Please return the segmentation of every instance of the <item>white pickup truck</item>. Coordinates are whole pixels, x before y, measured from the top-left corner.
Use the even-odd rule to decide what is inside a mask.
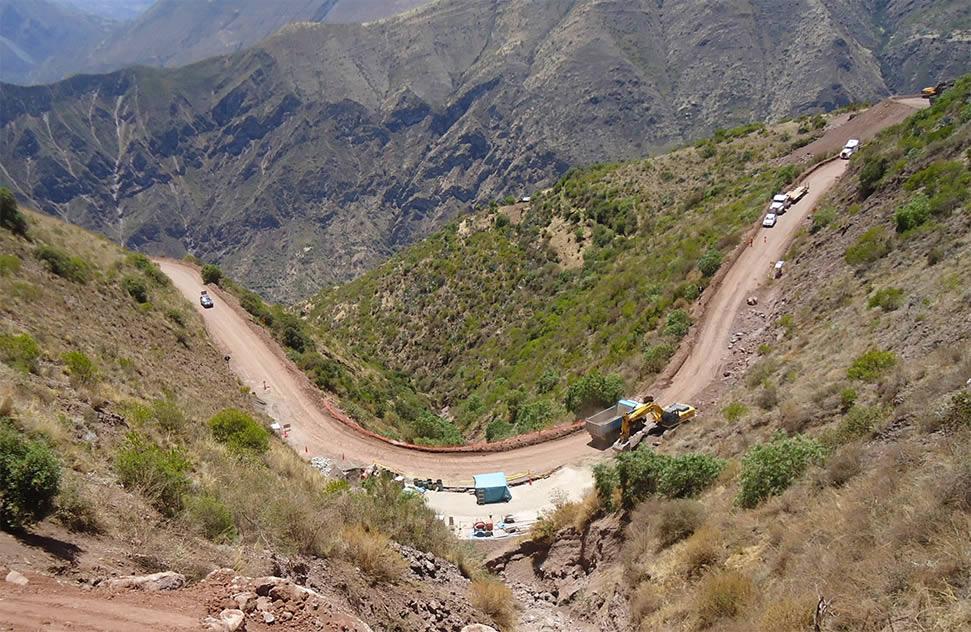
[[[842,159],[849,159],[852,155],[858,151],[860,144],[860,140],[856,139],[849,139],[846,143],[838,156]]]

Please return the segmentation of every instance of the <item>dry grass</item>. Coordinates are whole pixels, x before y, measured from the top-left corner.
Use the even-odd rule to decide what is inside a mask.
[[[806,594],[795,597],[787,596],[768,600],[759,619],[758,628],[759,632],[806,632],[812,624],[817,598],[810,594]]]
[[[735,571],[728,570],[711,574],[705,577],[699,585],[696,597],[696,606],[699,619],[700,627],[707,628],[724,619],[734,618],[744,613],[756,595],[755,587],[750,577]]]
[[[719,562],[723,554],[720,538],[714,527],[704,526],[698,530],[685,541],[679,555],[680,559],[679,565],[684,575],[688,577],[697,577]]]
[[[342,532],[342,541],[344,553],[348,560],[354,563],[367,575],[377,581],[393,582],[401,577],[407,569],[406,563],[399,553],[391,548],[389,539],[384,535],[367,529],[360,524],[346,529]]]
[[[663,606],[663,601],[660,589],[649,581],[641,583],[636,589],[630,599],[630,605],[632,622],[636,624],[640,622],[646,617],[658,611]]]
[[[469,590],[469,599],[473,607],[490,617],[493,621],[503,632],[507,632],[514,629],[516,621],[516,611],[515,602],[511,591],[504,583],[490,576],[482,576],[472,581]]]
[[[695,500],[681,499],[655,503],[657,520],[654,525],[654,532],[661,548],[666,548],[692,535],[705,521],[705,506]]]

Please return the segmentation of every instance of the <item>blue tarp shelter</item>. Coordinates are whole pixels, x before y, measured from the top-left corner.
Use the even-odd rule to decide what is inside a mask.
[[[511,499],[511,495],[506,477],[503,472],[477,475],[473,477],[476,497],[478,504],[483,504],[501,502],[505,502]]]

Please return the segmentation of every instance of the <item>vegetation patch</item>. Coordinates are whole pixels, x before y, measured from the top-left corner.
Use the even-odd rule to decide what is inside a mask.
[[[887,287],[876,291],[870,297],[867,304],[869,308],[879,308],[885,312],[895,311],[903,305],[904,297],[904,292],[901,288]]]
[[[687,454],[676,456],[663,455],[647,450],[622,453],[616,459],[617,479],[624,508],[629,508],[652,495],[656,494],[670,498],[682,498],[696,496],[706,489],[716,480],[724,465],[722,460],[702,454]]]
[[[91,276],[90,266],[85,260],[78,256],[73,256],[58,247],[43,245],[36,249],[36,255],[46,266],[50,272],[67,280],[81,284],[87,283]]]
[[[891,351],[876,349],[872,349],[867,351],[855,358],[848,370],[847,374],[850,379],[866,381],[872,382],[877,380],[888,370],[896,365],[898,361],[896,354]]]
[[[873,227],[864,233],[846,250],[845,260],[849,265],[862,266],[870,264],[889,254],[891,250],[891,242],[890,237],[882,227]]]
[[[42,519],[54,511],[56,497],[59,490],[61,474],[59,462],[51,449],[46,443],[26,437],[8,417],[0,417],[0,529],[19,529]]]
[[[183,497],[190,489],[190,480],[188,476],[190,465],[187,454],[180,448],[163,448],[144,435],[131,431],[115,455],[114,468],[122,485],[140,493],[161,513],[168,516],[175,516],[183,508]]]
[[[740,491],[736,500],[743,507],[752,508],[768,497],[782,493],[802,475],[809,465],[822,462],[825,452],[823,446],[816,440],[803,436],[788,438],[784,436],[778,436],[771,441],[754,447],[747,452],[742,460]]]
[[[37,372],[37,361],[41,354],[40,347],[30,334],[24,333],[16,335],[0,334],[0,360],[12,367],[24,373]]]
[[[233,451],[239,454],[263,454],[269,449],[269,431],[247,413],[237,409],[226,409],[214,415],[208,422],[209,429],[216,440],[226,445]]]

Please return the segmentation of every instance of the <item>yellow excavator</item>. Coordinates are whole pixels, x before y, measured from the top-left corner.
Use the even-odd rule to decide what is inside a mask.
[[[663,408],[653,401],[653,397],[647,397],[645,401],[622,417],[620,436],[614,444],[613,449],[619,452],[635,449],[645,436],[662,433],[678,426],[682,423],[695,417],[697,413],[696,408],[686,404],[676,403]]]
[[[928,99],[931,103],[946,90],[953,86],[954,81],[944,81],[936,85],[923,88],[921,92],[921,97]]]

